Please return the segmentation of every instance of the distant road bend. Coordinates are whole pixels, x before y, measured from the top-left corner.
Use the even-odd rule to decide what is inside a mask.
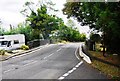
[[[65,79],[104,79],[107,77],[103,75],[103,74],[96,70],[91,67],[83,61],[81,60],[82,59],[78,60],[75,54],[76,49],[83,43],[69,43],[67,44],[54,44],[48,45],[48,46],[37,50],[29,53],[28,54],[15,57],[12,58],[3,62],[2,63],[2,78],[5,79],[62,79],[60,80]]]

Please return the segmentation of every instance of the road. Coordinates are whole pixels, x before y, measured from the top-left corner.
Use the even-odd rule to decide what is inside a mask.
[[[97,70],[93,68],[88,64],[80,59],[78,61],[77,55],[75,55],[75,52],[77,48],[82,44],[80,43],[69,43],[67,44],[54,44],[48,45],[48,46],[31,52],[27,54],[22,55],[15,57],[12,58],[3,62],[2,63],[2,78],[5,79],[57,79],[61,80],[66,79],[106,79],[106,76]]]

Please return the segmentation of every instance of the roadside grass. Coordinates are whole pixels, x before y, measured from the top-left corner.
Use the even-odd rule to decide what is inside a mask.
[[[115,67],[104,63],[96,60],[93,60],[91,65],[95,68],[106,74],[108,77],[108,78],[113,79],[120,79],[120,68]]]
[[[9,53],[7,52],[6,51],[4,55],[0,54],[0,57],[4,56],[8,56],[12,54]]]
[[[5,56],[9,56],[13,54],[23,52],[25,50],[17,49],[19,50],[15,50],[11,51],[9,50],[5,50],[1,52],[0,53],[0,57]]]
[[[118,55],[114,55],[110,54],[105,57],[103,56],[102,52],[90,51],[89,52],[91,55],[106,61],[117,65],[120,65],[120,59]]]
[[[120,68],[107,64],[104,63],[96,60],[92,60],[92,64],[91,65],[95,68],[106,74],[108,77],[108,78],[113,79],[120,79]],[[101,59],[109,62],[112,63],[119,65],[120,65],[120,60],[118,56],[112,55],[108,55],[107,57],[103,57],[102,52],[90,51],[89,52],[91,55]]]

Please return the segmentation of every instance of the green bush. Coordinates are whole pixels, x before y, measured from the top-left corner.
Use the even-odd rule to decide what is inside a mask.
[[[0,55],[5,55],[5,50],[0,50]]]
[[[21,48],[21,49],[26,50],[30,49],[28,48],[30,47],[26,45],[22,45]]]
[[[13,53],[12,50],[6,50],[7,53]]]

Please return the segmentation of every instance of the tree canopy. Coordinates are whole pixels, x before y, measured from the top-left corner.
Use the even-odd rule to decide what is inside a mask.
[[[54,15],[49,15],[47,12],[47,6],[45,4],[41,5],[38,9],[37,7],[37,10],[32,10],[27,3],[26,6],[28,6],[31,12],[29,16],[27,13],[26,17],[27,16],[26,22],[27,20],[29,22],[31,27],[34,29],[39,29],[41,33],[42,33],[44,38],[46,39],[49,38],[49,34],[51,34],[51,30],[52,31],[58,30],[59,27],[58,27],[60,23],[59,24],[60,19],[61,18],[59,18]]]
[[[106,2],[97,3],[93,2],[89,3],[85,2],[87,3],[77,2],[78,3],[74,2],[68,2],[67,4],[66,2],[64,9],[63,8],[63,13],[66,15],[68,15],[68,17],[72,17],[76,18],[79,23],[80,21],[82,26],[87,25],[92,29],[93,28],[95,30],[102,31],[103,33],[103,37],[105,46],[106,46],[108,51],[115,52],[120,52],[120,42],[119,44],[120,36],[120,32],[119,34],[120,30],[120,2],[115,2],[117,3],[113,2],[114,3]]]

